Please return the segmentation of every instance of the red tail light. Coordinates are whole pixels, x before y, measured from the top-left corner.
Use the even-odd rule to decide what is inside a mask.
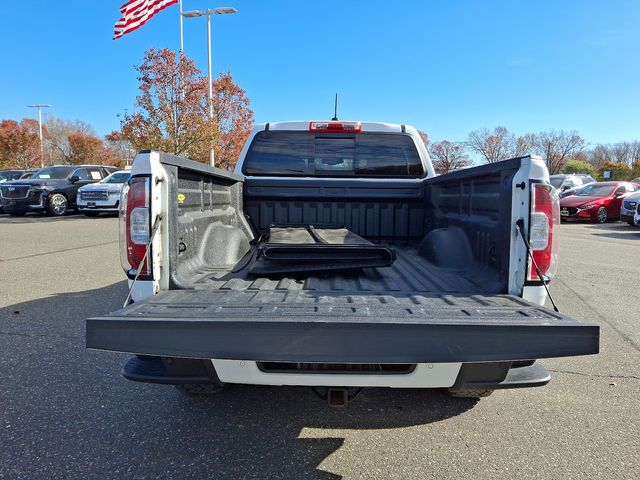
[[[338,122],[340,121],[321,122],[311,121],[309,127],[309,131],[316,132],[332,132],[355,133],[359,133],[363,130],[360,122]]]
[[[529,241],[533,257],[541,275],[549,279],[555,275],[557,268],[558,236],[558,229],[560,218],[559,198],[554,189],[547,184],[535,183],[532,189],[531,209],[529,235]],[[528,279],[535,281],[541,280],[532,261],[530,261]]]
[[[150,204],[149,179],[145,177],[132,177],[128,184],[123,188],[120,203],[119,221],[120,225],[121,259],[122,266],[126,273],[134,274],[145,254],[150,235],[149,216]],[[142,265],[139,274],[141,276],[146,276],[150,273],[147,258]]]

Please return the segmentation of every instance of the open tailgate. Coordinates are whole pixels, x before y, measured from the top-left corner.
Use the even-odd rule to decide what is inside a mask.
[[[599,327],[581,322],[511,295],[438,295],[373,293],[356,295],[302,291],[220,290],[177,290],[165,292],[105,316],[87,319],[86,342],[88,348],[162,356],[193,358],[209,358],[264,361],[390,363],[465,362],[515,360],[595,354],[599,349]]]

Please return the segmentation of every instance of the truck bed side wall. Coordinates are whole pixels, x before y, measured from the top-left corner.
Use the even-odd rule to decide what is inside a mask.
[[[425,231],[430,232],[439,229],[447,229],[446,235],[455,236],[455,232],[464,231],[474,263],[473,270],[488,275],[487,281],[500,282],[500,291],[507,291],[510,264],[510,244],[512,236],[512,190],[513,178],[521,167],[522,157],[509,160],[462,170],[425,180]],[[448,245],[456,245],[461,243],[452,238],[444,243]],[[445,251],[445,255],[452,257],[454,252]]]
[[[205,267],[233,265],[249,251],[249,242],[254,237],[243,215],[242,198],[242,178],[219,169],[177,157],[163,154],[160,159],[169,179],[168,189],[169,201],[168,215],[170,274],[170,288],[182,288],[190,285]]]

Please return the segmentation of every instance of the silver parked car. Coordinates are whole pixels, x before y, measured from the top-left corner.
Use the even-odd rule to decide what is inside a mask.
[[[585,174],[558,174],[550,176],[550,182],[557,191],[561,199],[567,196],[573,195],[574,193],[585,185],[595,182],[594,178]]]
[[[99,182],[84,186],[79,189],[77,200],[77,206],[78,210],[88,216],[97,216],[100,212],[109,213],[118,213],[121,189],[129,179],[130,175],[130,171],[122,170],[113,173]]]
[[[637,212],[640,207],[640,193],[636,193],[625,197],[621,205],[620,214],[620,220],[625,221],[630,225],[637,226],[640,219],[640,214]]]

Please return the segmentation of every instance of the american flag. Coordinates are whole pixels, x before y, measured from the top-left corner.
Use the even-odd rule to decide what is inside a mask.
[[[151,17],[168,6],[178,3],[178,0],[130,0],[119,8],[122,16],[116,23],[114,29],[114,40],[121,37],[127,33],[135,30],[146,23]]]

